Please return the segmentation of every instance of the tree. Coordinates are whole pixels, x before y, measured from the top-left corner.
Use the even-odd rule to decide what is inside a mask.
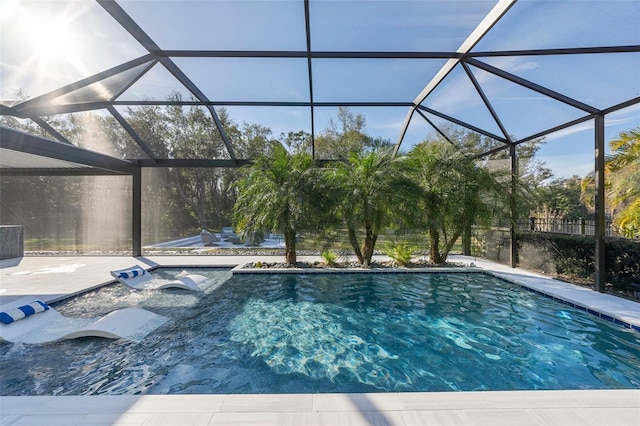
[[[197,228],[214,229],[229,225],[233,218],[233,208],[236,198],[236,189],[234,184],[243,174],[238,168],[172,168],[167,170],[165,178],[159,181],[156,190],[169,192],[160,195],[160,199],[156,201],[156,211],[168,212],[165,216],[170,220],[174,217],[180,218],[180,230]],[[200,107],[186,107],[174,106],[164,107],[146,106],[129,111],[129,122],[158,158],[200,158],[221,159],[230,158],[221,135],[207,110]],[[225,108],[217,108],[217,112],[225,132],[232,141],[235,155],[240,159],[251,159],[261,154],[271,152],[273,145],[279,143],[271,138],[271,129],[257,124],[243,123],[240,127],[233,121]],[[181,101],[181,95],[174,93],[168,100]]]
[[[617,138],[608,142],[613,154],[605,160],[605,197],[607,210],[613,217],[613,222],[619,233],[623,236],[631,238],[640,237],[640,127],[620,133]],[[583,179],[582,186],[582,198],[588,206],[594,207],[595,190],[594,173],[592,172]]]
[[[607,161],[610,165],[610,174],[612,197],[611,201],[617,213],[612,219],[622,236],[634,238],[640,237],[640,126],[627,132],[621,132],[617,139],[610,141],[610,146],[613,151],[613,156]]]
[[[251,124],[244,122],[241,127],[239,133],[233,138],[238,140],[234,144],[234,149],[238,158],[253,159],[260,155],[270,155],[274,146],[280,143],[270,137],[272,133],[271,129],[259,124]],[[227,122],[228,121],[226,109],[221,108],[220,113],[224,115]]]
[[[315,154],[316,158],[329,159],[348,159],[350,154],[355,153],[366,153],[374,151],[380,151],[391,147],[393,145],[389,141],[384,139],[371,137],[365,132],[366,124],[365,118],[360,114],[355,114],[346,107],[338,107],[337,122],[331,119],[328,128],[315,138]]]
[[[298,232],[311,228],[316,224],[314,208],[319,207],[314,198],[314,182],[318,175],[313,160],[308,153],[289,154],[283,146],[277,145],[270,156],[260,155],[247,170],[248,174],[237,183],[238,197],[234,207],[234,220],[236,227],[245,237],[259,230],[275,231],[283,234],[285,242],[285,262],[289,265],[296,265],[296,237]]]
[[[234,142],[234,151],[237,158],[252,159],[262,155],[270,155],[278,141],[271,139],[272,131],[267,127],[257,124],[244,123],[239,130],[228,116],[227,109],[221,108],[218,111],[220,118],[224,117],[225,129],[228,135]],[[233,210],[237,197],[237,189],[235,184],[246,172],[237,168],[220,168],[215,170],[217,186],[213,195],[214,210],[216,214],[214,223],[219,227],[225,226],[233,222]]]
[[[415,186],[412,181],[404,176],[399,166],[405,157],[393,158],[391,151],[365,153],[351,153],[348,163],[340,163],[333,169],[327,172],[331,174],[338,199],[336,204],[347,228],[349,242],[353,249],[360,264],[366,267],[370,264],[379,233],[387,226],[393,222],[394,213],[399,214],[411,201]],[[362,234],[362,246],[358,240],[358,232]]]
[[[424,142],[415,147],[409,154],[410,162],[410,169],[422,190],[416,193],[423,213],[422,222],[428,233],[430,261],[435,264],[444,264],[449,253],[460,236],[473,225],[489,225],[495,211],[501,208],[504,203],[501,199],[508,191],[508,181],[500,178],[501,173],[489,170],[477,164],[474,158],[463,154],[449,143],[436,142],[432,143]]]
[[[175,237],[183,234],[184,230],[198,228],[199,224],[194,210],[187,206],[179,192],[177,180],[179,171],[172,168],[149,168],[143,171],[143,216],[142,214],[144,237],[154,242],[162,241],[169,237]],[[169,108],[151,105],[134,108],[127,108],[125,117],[131,126],[152,152],[152,156],[156,158],[175,158],[174,145],[172,140],[173,132]],[[147,154],[140,147],[130,146],[121,154],[125,158],[148,158]],[[175,115],[184,111],[174,110]]]
[[[517,182],[517,192],[516,213],[517,217],[528,217],[531,211],[538,209],[538,199],[534,196],[537,190],[553,177],[552,171],[547,167],[545,162],[536,159],[536,154],[545,143],[544,139],[535,139],[517,144],[515,150],[518,165]],[[510,175],[511,166],[510,151],[503,142],[491,138],[455,125],[444,125],[439,128],[447,135],[448,140],[438,134],[431,135],[427,140],[432,141],[445,142],[449,141],[462,152],[472,155],[481,156],[481,160],[487,168],[504,175]],[[509,222],[511,216],[510,211],[505,210],[496,218],[496,222],[501,223]],[[495,149],[499,149],[491,154],[482,156],[482,154]]]
[[[581,178],[575,174],[573,177],[555,179],[548,183],[540,186],[533,191],[533,196],[536,203],[536,210],[529,214],[549,214],[569,220],[574,220],[587,217],[589,214],[587,207],[581,199]]]
[[[288,132],[287,134],[281,133],[280,139],[285,147],[293,154],[303,152],[311,153],[311,135],[303,130],[296,132]]]

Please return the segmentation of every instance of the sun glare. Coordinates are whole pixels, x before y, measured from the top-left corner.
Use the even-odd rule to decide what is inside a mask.
[[[56,60],[69,61],[76,55],[80,40],[74,34],[74,20],[77,10],[69,7],[51,7],[37,8],[33,4],[12,0],[3,0],[0,6],[2,25],[13,29],[13,36],[18,36],[15,32],[18,28],[24,34],[22,43],[18,43],[29,52],[31,59],[40,62],[52,62]]]
[[[32,95],[45,92],[72,80],[78,76],[89,74],[86,63],[85,38],[85,23],[82,19],[87,3],[75,1],[65,2],[60,1],[50,2],[15,0],[0,0],[0,28],[3,40],[11,40],[11,42],[3,44],[2,60],[0,64],[3,96],[15,96],[7,93],[16,93],[23,89]]]
[[[41,59],[50,59],[60,57],[67,59],[73,55],[75,51],[75,40],[69,30],[69,24],[60,19],[52,20],[34,19],[29,30],[30,39],[34,47],[34,54]]]

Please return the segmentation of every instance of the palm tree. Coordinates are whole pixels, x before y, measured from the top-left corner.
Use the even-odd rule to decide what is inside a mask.
[[[498,208],[504,204],[500,200],[508,191],[498,178],[498,174],[478,165],[473,157],[465,156],[449,143],[425,143],[416,146],[409,155],[412,173],[422,189],[417,194],[423,214],[423,225],[427,230],[429,241],[429,256],[432,263],[439,265],[445,263],[449,253],[464,231],[470,229],[472,225],[488,225]]]
[[[610,141],[610,147],[614,153],[608,161],[610,165],[611,201],[618,212],[614,217],[614,223],[624,237],[640,237],[640,126],[628,132],[621,132],[617,139]]]
[[[631,238],[640,237],[640,126],[627,132],[621,132],[616,139],[610,141],[609,145],[613,154],[606,159],[605,166],[605,197],[607,209],[613,217],[613,222],[621,235]],[[588,206],[593,207],[594,201],[594,174],[590,173],[582,181],[582,198]]]
[[[349,242],[354,251],[359,263],[365,267],[370,265],[376,242],[381,231],[393,221],[395,212],[399,214],[409,203],[411,199],[408,195],[415,186],[412,182],[401,173],[400,164],[404,157],[394,158],[390,151],[378,152],[374,151],[369,153],[350,153],[348,163],[339,163],[335,168],[327,170],[334,184],[335,192],[339,199],[335,201],[335,205],[339,207],[339,213],[346,224]],[[358,237],[359,232],[362,236],[361,246]]]
[[[303,152],[291,155],[280,145],[276,145],[271,156],[260,155],[248,169],[248,174],[238,182],[238,197],[234,207],[234,221],[237,228],[245,237],[260,229],[283,233],[285,242],[285,262],[289,265],[295,265],[297,261],[296,254],[296,237],[297,233],[312,226],[316,217],[314,210],[320,207],[313,196],[314,184],[317,175],[311,155]]]

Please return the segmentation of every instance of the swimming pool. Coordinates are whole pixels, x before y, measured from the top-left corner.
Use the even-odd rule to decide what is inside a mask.
[[[5,395],[38,395],[208,393],[289,393],[477,390],[640,388],[640,333],[623,328],[485,273],[338,274],[246,274],[231,276],[230,271],[164,269],[153,273],[169,277],[188,272],[211,276],[212,284],[202,295],[176,290],[136,292],[118,284],[63,302],[55,308],[67,316],[98,316],[121,307],[141,307],[169,317],[170,321],[138,343],[90,338],[44,345],[0,344],[0,394]]]

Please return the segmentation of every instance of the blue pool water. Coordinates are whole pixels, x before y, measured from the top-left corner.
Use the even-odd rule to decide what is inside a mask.
[[[167,278],[188,272],[211,276],[211,285],[203,295],[177,290],[138,292],[117,284],[60,303],[56,308],[66,316],[100,316],[120,307],[140,307],[167,316],[170,320],[139,343],[89,338],[44,345],[0,344],[0,395],[52,395],[119,394],[360,392],[617,388],[640,388],[640,334],[483,273],[357,274],[255,274],[231,276],[230,271],[165,269],[153,272]]]

